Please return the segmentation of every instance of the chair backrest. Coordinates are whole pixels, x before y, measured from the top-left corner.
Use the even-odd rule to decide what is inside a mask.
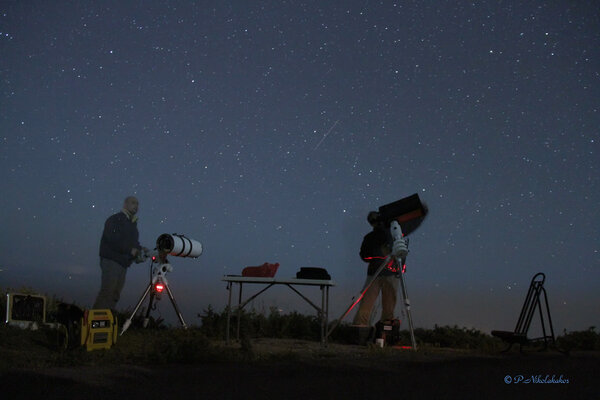
[[[518,320],[514,332],[517,334],[521,334],[526,335],[529,329],[535,310],[539,303],[540,299],[540,295],[544,290],[543,285],[545,281],[545,274],[540,272],[533,277],[528,291]]]

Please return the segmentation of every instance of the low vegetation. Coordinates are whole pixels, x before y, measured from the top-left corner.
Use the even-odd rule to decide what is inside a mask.
[[[600,333],[596,332],[594,325],[584,331],[568,332],[565,331],[562,335],[557,338],[558,346],[566,350],[581,350],[585,351],[600,350]]]
[[[56,366],[117,364],[143,364],[186,363],[253,360],[255,361],[294,357],[290,352],[266,353],[257,352],[252,344],[265,338],[318,342],[320,337],[320,320],[314,315],[305,315],[294,312],[283,314],[273,307],[268,312],[253,310],[240,312],[241,341],[234,345],[228,345],[224,342],[227,319],[227,309],[217,313],[211,306],[197,314],[198,325],[186,330],[167,326],[162,320],[151,319],[148,328],[141,328],[141,317],[137,317],[125,335],[119,336],[117,344],[109,351],[98,351],[88,352],[78,345],[67,351],[60,331],[40,325],[38,330],[24,330],[2,324],[0,328],[0,371],[12,368],[41,368]],[[459,349],[489,354],[497,352],[506,347],[500,340],[478,330],[455,326],[436,326],[432,329],[415,328],[415,336],[420,349],[444,348]],[[564,332],[557,340],[559,347],[566,350],[600,351],[600,334],[591,326],[588,330],[576,332]],[[341,324],[333,333],[329,340],[336,345],[356,343],[356,332],[349,324]],[[60,300],[53,297],[48,300],[48,321],[52,319]],[[235,338],[238,313],[231,313],[231,336]],[[0,316],[5,320],[6,294],[0,296]],[[409,331],[400,331],[401,345],[410,345]],[[121,323],[129,316],[130,312],[120,312],[116,316]],[[27,289],[20,289],[20,293],[28,293]]]

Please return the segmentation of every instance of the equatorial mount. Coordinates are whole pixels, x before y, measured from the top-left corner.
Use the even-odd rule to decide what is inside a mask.
[[[151,258],[151,262],[150,266],[151,274],[150,282],[147,287],[130,316],[125,322],[120,335],[124,334],[131,324],[132,320],[147,296],[150,295],[149,302],[143,324],[144,329],[148,325],[150,312],[153,308],[154,301],[160,300],[161,296],[165,289],[180,321],[184,329],[187,329],[187,325],[184,320],[180,310],[175,300],[172,292],[169,286],[166,274],[173,271],[173,268],[167,259],[167,252],[154,250],[154,251],[144,255],[145,258]]]

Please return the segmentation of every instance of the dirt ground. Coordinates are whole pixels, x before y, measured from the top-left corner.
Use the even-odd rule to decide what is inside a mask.
[[[8,371],[0,376],[3,398],[10,399],[180,399],[408,399],[449,398],[472,399],[600,399],[600,384],[597,379],[600,368],[600,354],[591,352],[574,353],[567,356],[556,352],[529,353],[522,355],[517,352],[501,355],[485,355],[447,349],[432,349],[416,352],[391,348],[379,349],[333,344],[324,349],[315,343],[295,340],[273,340],[260,339],[252,341],[252,353],[259,355],[254,361],[148,366],[114,365],[56,368],[41,370],[33,369]],[[549,383],[553,379],[565,383]]]

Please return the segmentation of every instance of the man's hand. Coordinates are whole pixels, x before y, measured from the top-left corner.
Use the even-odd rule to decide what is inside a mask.
[[[406,242],[407,241],[403,238],[399,238],[394,241],[392,252],[392,253],[396,258],[397,259],[404,259],[407,255],[409,251]]]
[[[142,246],[141,250],[134,248],[131,253],[132,255],[135,259],[135,263],[138,264],[143,262],[147,260],[149,250],[147,248],[143,247]]]

